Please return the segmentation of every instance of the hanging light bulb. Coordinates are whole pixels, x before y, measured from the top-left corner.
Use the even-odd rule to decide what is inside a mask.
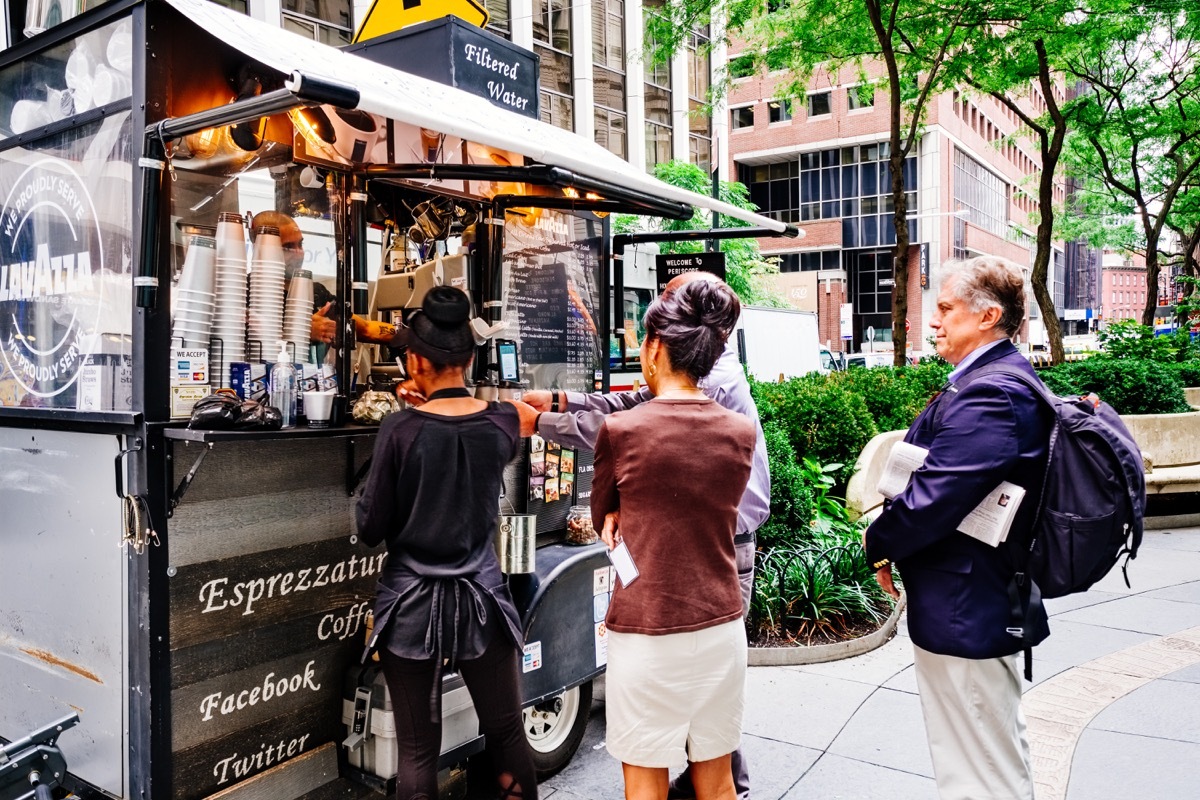
[[[223,130],[219,128],[209,128],[183,137],[182,150],[186,151],[177,154],[186,157],[204,159],[212,158],[217,152],[221,145]]]

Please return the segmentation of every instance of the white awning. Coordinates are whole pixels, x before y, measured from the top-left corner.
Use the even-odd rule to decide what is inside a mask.
[[[516,152],[535,162],[564,168],[594,179],[615,183],[647,194],[715,211],[779,233],[792,226],[703,195],[661,182],[584,137],[498,107],[483,98],[355,56],[232,11],[207,0],[167,0],[176,9],[202,29],[251,58],[286,75],[297,71],[358,87],[361,96],[358,108],[370,113],[455,136],[495,148]]]

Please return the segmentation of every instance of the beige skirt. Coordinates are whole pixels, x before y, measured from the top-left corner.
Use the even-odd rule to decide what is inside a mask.
[[[744,706],[747,649],[744,622],[740,619],[694,632],[660,635],[650,635],[609,632],[606,690],[607,750],[617,759],[631,765],[655,768],[681,767],[686,761],[703,762],[731,753],[739,747]]]

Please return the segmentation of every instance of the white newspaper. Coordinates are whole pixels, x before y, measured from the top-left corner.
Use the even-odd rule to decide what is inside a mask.
[[[980,504],[957,525],[957,530],[993,547],[1005,541],[1025,493],[1024,488],[1005,480],[988,494]],[[880,494],[889,499],[893,498],[905,489],[913,472],[922,466],[928,453],[927,449],[900,440],[891,449],[877,488]]]

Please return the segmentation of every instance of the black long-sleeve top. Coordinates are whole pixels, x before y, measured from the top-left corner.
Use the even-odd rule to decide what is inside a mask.
[[[520,442],[517,410],[507,403],[492,403],[482,411],[462,416],[443,416],[412,408],[388,417],[382,422],[375,448],[371,471],[356,510],[359,534],[368,546],[387,541],[388,561],[377,586],[374,632],[369,651],[383,646],[400,657],[415,659],[469,659],[481,656],[495,631],[505,631],[519,649],[521,642],[519,618],[500,571],[492,540],[496,527],[504,466],[516,455]]]

